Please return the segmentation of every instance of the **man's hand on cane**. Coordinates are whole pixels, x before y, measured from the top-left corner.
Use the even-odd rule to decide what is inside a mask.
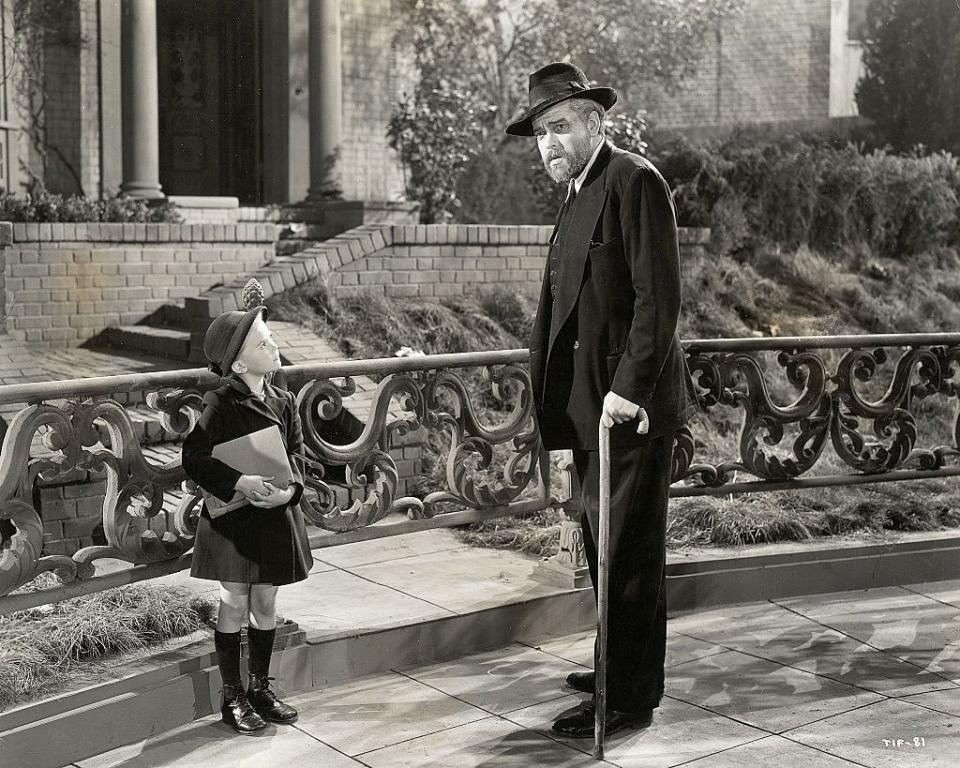
[[[646,434],[649,429],[649,419],[645,409],[611,391],[604,397],[602,415],[602,423],[609,428],[616,424],[623,423],[637,417],[638,421],[637,434]]]

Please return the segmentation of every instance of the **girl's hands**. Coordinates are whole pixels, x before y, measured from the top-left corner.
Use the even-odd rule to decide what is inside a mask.
[[[264,508],[271,508],[281,506],[289,503],[293,496],[295,489],[291,486],[281,489],[267,482],[265,484],[271,491],[270,495],[257,501],[251,500],[252,505]]]
[[[235,485],[235,489],[248,499],[251,504],[260,508],[271,508],[287,504],[292,499],[294,492],[293,487],[289,486],[283,489],[276,487],[269,482],[275,478],[257,475],[241,475]]]

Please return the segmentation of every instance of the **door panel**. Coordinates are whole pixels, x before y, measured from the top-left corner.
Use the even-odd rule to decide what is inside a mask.
[[[233,195],[247,204],[262,200],[260,174],[259,29],[259,15],[256,0],[162,0],[158,4],[158,45],[160,126],[160,171],[163,188],[170,195]]]

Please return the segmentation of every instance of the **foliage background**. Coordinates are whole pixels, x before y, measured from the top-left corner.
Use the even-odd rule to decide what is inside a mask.
[[[871,0],[867,10],[867,26],[863,60],[866,71],[857,88],[857,102],[860,113],[873,121],[877,142],[890,144],[895,150],[908,151],[920,143],[931,149],[960,153],[960,59],[960,7],[955,0]]]
[[[409,197],[422,201],[421,218],[426,223],[455,220],[467,223],[493,215],[500,224],[551,221],[555,207],[533,184],[542,184],[540,162],[533,145],[504,135],[504,126],[526,109],[528,74],[549,61],[566,60],[577,62],[594,81],[615,87],[621,96],[616,128],[641,142],[644,115],[632,104],[643,103],[643,94],[652,90],[672,91],[682,79],[697,71],[704,39],[719,19],[739,12],[744,0],[530,0],[521,4],[499,0],[403,0],[401,11],[409,21],[402,34],[403,43],[412,45],[418,77],[417,85],[398,105],[387,132],[392,147],[398,151],[405,170]],[[493,188],[500,191],[502,202],[491,202]]]

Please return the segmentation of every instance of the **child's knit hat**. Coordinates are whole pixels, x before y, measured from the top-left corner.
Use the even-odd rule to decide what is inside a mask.
[[[242,297],[245,309],[223,312],[212,321],[205,333],[203,343],[203,352],[209,363],[209,370],[221,376],[229,375],[231,366],[239,353],[245,340],[257,317],[266,313],[267,308],[262,304],[263,298],[262,286],[255,279],[251,279],[243,288]]]

